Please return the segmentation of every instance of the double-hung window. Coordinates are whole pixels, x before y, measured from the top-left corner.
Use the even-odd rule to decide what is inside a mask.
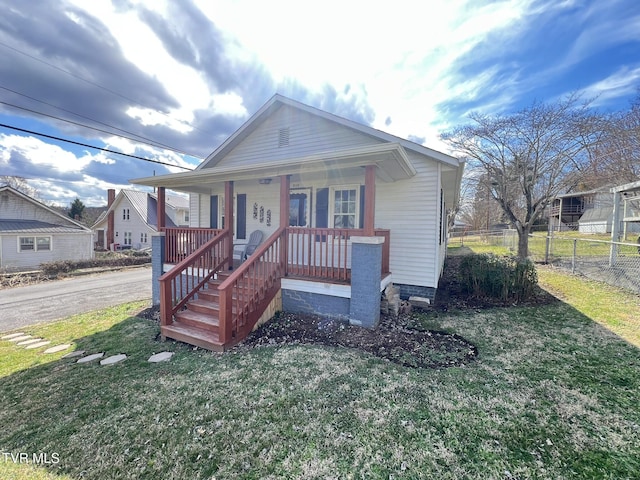
[[[124,232],[124,245],[132,245],[132,232]]]
[[[129,220],[130,218],[130,210],[128,208],[124,208],[123,211],[123,220]]]
[[[359,198],[359,186],[347,186],[345,187],[335,187],[332,189],[330,209],[332,219],[331,222],[334,228],[342,228],[355,229],[359,224],[358,212]]]
[[[47,236],[43,236],[41,237],[19,237],[19,242],[18,247],[20,252],[39,251],[51,251],[51,237]]]

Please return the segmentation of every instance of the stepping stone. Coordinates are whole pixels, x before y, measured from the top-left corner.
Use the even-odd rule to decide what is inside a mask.
[[[25,335],[24,332],[16,332],[16,333],[5,335],[1,337],[0,338],[0,339],[4,340],[8,340],[12,339],[16,337],[23,336]]]
[[[174,352],[169,352],[165,351],[165,352],[158,353],[151,356],[148,360],[148,362],[155,363],[166,361],[170,360],[170,359],[174,354]]]
[[[42,353],[46,354],[51,354],[59,352],[67,349],[72,346],[69,344],[62,344],[64,345],[59,345],[52,347],[49,348]],[[76,352],[71,352],[74,353]]]
[[[9,340],[11,342],[17,343],[18,342],[32,338],[32,336],[30,335],[20,335],[22,336],[15,337]]]
[[[100,352],[102,353],[98,353],[90,355],[89,355],[78,360],[77,363],[86,363],[96,359],[100,358],[104,356],[104,352]]]
[[[51,341],[41,341],[41,342],[28,345],[27,347],[26,345],[26,349],[32,349],[39,348],[43,346],[47,345],[51,343]]]
[[[109,365],[117,363],[126,359],[128,357],[124,354],[121,354],[117,355],[111,356],[100,361],[101,366],[102,365]]]
[[[60,358],[72,358],[84,355],[85,353],[85,351],[74,351],[67,354]]]
[[[17,345],[23,346],[43,341],[41,338],[33,338],[35,339],[31,339],[18,342]]]

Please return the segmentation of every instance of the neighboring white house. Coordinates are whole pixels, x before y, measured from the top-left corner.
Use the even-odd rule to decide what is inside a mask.
[[[390,230],[390,269],[393,283],[400,287],[402,296],[421,295],[433,298],[443,267],[446,252],[449,212],[458,200],[464,162],[424,146],[309,106],[276,94],[237,131],[199,165],[195,171],[136,179],[131,182],[190,193],[191,227],[224,228],[225,182],[233,181],[233,225],[234,243],[245,243],[253,230],[262,230],[266,239],[279,228],[281,215],[287,215],[290,227],[362,229],[367,215],[376,228]],[[370,167],[375,175],[369,212],[365,212],[365,173]],[[282,176],[289,177],[289,212],[280,212]],[[318,284],[317,290],[330,295],[344,287]],[[309,233],[312,243],[319,249],[325,235]],[[301,282],[287,281],[287,288],[300,288]]]
[[[95,242],[96,248],[119,249],[124,248],[143,249],[151,247],[151,235],[157,232],[157,196],[151,193],[128,189],[122,189],[116,197],[114,189],[108,192],[108,209],[98,219],[92,228],[95,233]],[[165,197],[166,205],[166,213],[165,222],[167,227],[189,226],[189,198],[177,195],[167,196]],[[112,238],[109,234],[109,215],[113,217],[113,227]]]
[[[611,233],[613,228],[614,208],[614,190],[621,188],[630,188],[629,192],[625,192],[623,208],[625,212],[624,217],[638,217],[637,211],[638,197],[637,192],[633,192],[633,183],[617,187],[604,187],[597,189],[560,195],[555,198],[550,209],[549,222],[549,231],[576,231],[587,234],[602,234]],[[634,225],[632,220],[627,227],[630,232],[637,231],[637,219]]]
[[[83,260],[93,258],[93,235],[90,229],[48,207],[40,202],[9,186],[1,186],[0,191],[0,269],[7,271],[14,271],[36,269],[43,263],[67,260]]]

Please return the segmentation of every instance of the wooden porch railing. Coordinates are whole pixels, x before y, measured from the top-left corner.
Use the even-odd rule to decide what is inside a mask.
[[[280,228],[257,248],[258,249],[218,287],[220,303],[219,334],[219,339],[226,344],[231,343],[233,339],[240,340],[250,333],[254,326],[277,292],[280,287],[280,279],[286,274],[286,228]]]
[[[228,257],[229,243],[233,241],[229,230],[221,230],[219,234],[209,240],[194,251],[191,255],[180,262],[159,278],[160,287],[161,325],[171,325],[175,313],[180,309],[201,289],[214,274],[230,264],[234,260]]]
[[[165,232],[165,263],[176,264],[183,260],[194,252],[201,246],[222,232],[222,229],[199,228],[164,228],[161,230]]]
[[[287,274],[343,282],[349,282],[351,277],[351,250],[350,237],[363,235],[363,229],[308,228],[302,227],[291,227],[287,229],[288,239],[288,261]],[[390,230],[376,229],[375,236],[384,236],[381,273],[389,273],[389,262]]]

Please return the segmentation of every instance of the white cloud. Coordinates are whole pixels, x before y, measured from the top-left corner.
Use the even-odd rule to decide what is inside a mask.
[[[640,83],[640,66],[632,68],[626,66],[619,69],[609,76],[582,89],[581,94],[587,99],[594,98],[594,106],[600,106],[607,103],[608,100],[614,99],[627,96],[631,96],[636,92]]]
[[[134,108],[134,117],[139,118],[147,125],[163,124],[182,132],[189,130],[185,123],[193,120],[193,111],[210,103],[211,94],[200,72],[178,62],[165,50],[161,41],[149,27],[141,21],[135,11],[118,9],[108,0],[93,0],[89,2],[81,0],[70,0],[80,8],[100,19],[117,40],[125,57],[143,71],[158,79],[179,103],[181,107],[167,115],[146,109]],[[168,18],[166,2],[157,1],[147,2],[137,0],[133,4],[147,4],[148,8]]]
[[[15,135],[0,135],[0,157],[4,161],[8,163],[13,154],[17,154],[23,157],[31,163],[35,165],[50,166],[62,173],[67,172],[76,172],[81,170],[85,167],[92,161],[92,157],[88,155],[77,157],[72,153],[63,149],[56,145],[46,143],[34,137],[26,137]]]

